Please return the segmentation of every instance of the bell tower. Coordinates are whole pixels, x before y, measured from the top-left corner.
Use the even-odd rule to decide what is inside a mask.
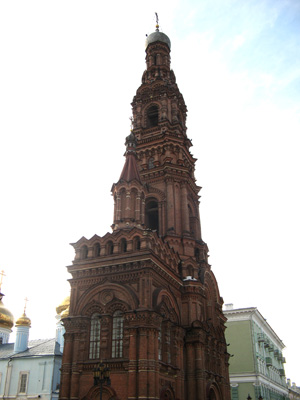
[[[200,187],[196,184],[194,173],[196,160],[191,154],[189,150],[192,145],[186,134],[186,118],[187,110],[184,99],[178,88],[174,72],[170,67],[170,57],[171,43],[168,37],[160,31],[157,24],[156,31],[148,36],[146,40],[146,69],[142,77],[142,84],[138,89],[132,103],[134,134],[137,140],[136,149],[141,180],[147,185],[148,191],[145,207],[145,226],[156,230],[159,236],[164,238],[180,255],[184,259],[191,257],[205,259],[206,247],[201,238],[201,232],[199,210],[199,195]]]
[[[165,400],[230,400],[228,365],[229,356],[225,340],[225,318],[222,312],[223,301],[219,293],[217,282],[208,262],[208,248],[201,235],[199,208],[199,190],[194,175],[196,159],[190,153],[191,142],[187,137],[186,118],[187,110],[184,99],[177,86],[175,75],[170,66],[171,42],[167,35],[161,32],[157,23],[156,31],[148,36],[146,42],[146,69],[142,76],[142,82],[132,101],[132,125],[130,134],[126,138],[125,163],[118,181],[112,185],[114,208],[112,231],[102,237],[95,235],[89,239],[83,237],[72,245],[75,250],[75,258],[72,265],[67,267],[72,276],[70,280],[71,290],[69,311],[61,319],[65,329],[63,358],[61,376],[60,400],[75,399],[94,400],[103,395],[103,399],[130,400],[144,399]],[[98,387],[93,378],[93,371],[98,371],[100,362],[110,373],[110,386]]]

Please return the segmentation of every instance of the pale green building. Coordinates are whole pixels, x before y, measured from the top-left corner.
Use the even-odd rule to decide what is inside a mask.
[[[229,361],[230,365],[229,369],[232,400],[246,400],[250,394],[251,400],[257,400],[261,397],[265,400],[288,400],[289,394],[285,376],[284,366],[285,360],[281,352],[285,346],[281,340],[256,308],[252,307],[250,308],[234,309],[232,304],[226,304],[224,312],[227,319],[225,336],[228,346],[228,352],[232,355]]]

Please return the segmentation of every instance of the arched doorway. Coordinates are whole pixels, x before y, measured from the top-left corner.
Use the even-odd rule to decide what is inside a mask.
[[[175,397],[173,391],[171,387],[166,387],[168,388],[163,388],[160,395],[160,400],[175,400]]]
[[[222,398],[222,396],[219,388],[217,384],[216,383],[212,383],[214,384],[208,385],[207,392],[207,400],[221,400]]]
[[[118,400],[118,398],[115,392],[111,387],[103,386],[102,391],[102,400]],[[89,391],[87,395],[82,399],[84,400],[99,400],[100,398],[100,386],[93,386]]]

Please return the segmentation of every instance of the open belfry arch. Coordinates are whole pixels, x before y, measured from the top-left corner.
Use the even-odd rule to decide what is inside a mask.
[[[103,386],[102,399],[165,399],[190,400],[203,399],[230,400],[227,348],[224,335],[225,321],[222,311],[222,302],[216,281],[208,261],[208,247],[202,239],[199,210],[199,190],[194,175],[196,159],[190,153],[191,142],[186,133],[186,118],[187,110],[184,99],[177,86],[174,72],[170,68],[170,39],[160,31],[157,24],[156,31],[148,36],[146,42],[146,70],[132,103],[132,129],[126,140],[126,160],[119,179],[112,187],[114,206],[112,232],[100,237],[96,235],[89,239],[83,237],[74,244],[75,258],[68,270],[72,276],[69,314],[63,320],[66,332],[61,378],[60,399],[99,399],[100,388],[94,385],[93,371],[101,361],[110,369],[111,386]]]

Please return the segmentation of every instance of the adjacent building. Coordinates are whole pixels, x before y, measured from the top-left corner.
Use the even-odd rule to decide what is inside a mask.
[[[31,321],[26,315],[25,309],[21,317],[14,323],[14,318],[12,314],[4,305],[2,299],[4,295],[0,293],[0,395],[0,399],[31,399],[38,398],[48,400],[58,399],[60,378],[60,371],[62,359],[62,353],[60,350],[60,344],[54,339],[29,340],[29,333],[31,325]],[[14,324],[16,331],[16,336],[15,343],[9,343],[9,337]]]
[[[285,359],[283,356],[282,351],[285,346],[266,320],[260,313],[257,308],[252,307],[248,308],[234,309],[232,304],[229,304],[224,311],[227,321],[226,338],[231,355],[229,363],[229,368],[232,400],[245,400],[249,395],[253,400],[261,397],[265,400],[287,400],[289,397],[284,368]]]
[[[216,400],[230,400],[230,390],[228,368],[228,354],[225,339],[225,320],[222,310],[223,301],[220,296],[216,279],[208,262],[208,247],[202,238],[199,210],[199,190],[194,175],[196,160],[190,152],[191,140],[187,137],[186,118],[187,110],[184,99],[177,86],[174,72],[170,67],[171,40],[157,27],[156,31],[148,36],[146,42],[146,69],[143,74],[141,83],[132,102],[132,130],[126,141],[126,160],[119,179],[112,187],[114,203],[113,230],[102,237],[95,235],[89,239],[83,237],[74,244],[75,256],[73,264],[69,266],[71,291],[69,312],[62,319],[65,330],[60,399],[98,399],[101,393],[103,400],[113,399]],[[101,360],[110,371],[111,386],[94,385],[93,374]],[[113,139],[110,148],[113,163]]]
[[[287,379],[287,383],[289,392],[289,399],[292,400],[300,400],[300,387],[295,384],[297,383],[293,382],[291,384],[291,380],[289,379]]]

